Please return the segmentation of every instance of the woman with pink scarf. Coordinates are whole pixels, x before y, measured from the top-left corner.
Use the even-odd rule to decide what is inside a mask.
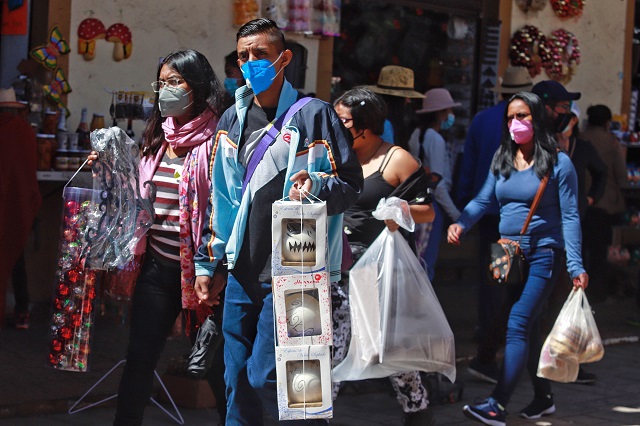
[[[143,183],[151,180],[157,188],[154,205],[155,217],[153,225],[137,246],[136,254],[144,254],[141,271],[135,287],[132,303],[130,335],[125,367],[119,388],[117,408],[114,425],[142,425],[144,411],[152,392],[154,371],[172,327],[180,313],[185,309],[188,331],[192,312],[201,322],[206,316],[207,305],[221,310],[220,300],[207,300],[206,296],[199,298],[194,288],[194,275],[193,254],[200,240],[211,186],[209,167],[213,138],[218,120],[224,109],[224,89],[206,58],[196,50],[179,50],[171,53],[160,62],[155,82],[151,84],[156,96],[154,109],[143,133],[142,156],[139,167],[142,197],[147,197],[149,189]],[[225,404],[222,361],[214,366],[207,375],[218,402],[221,418],[224,419]],[[93,151],[89,158],[94,161],[99,158]]]

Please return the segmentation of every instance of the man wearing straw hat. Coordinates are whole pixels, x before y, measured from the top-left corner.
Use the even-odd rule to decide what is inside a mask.
[[[502,126],[509,97],[521,91],[531,91],[533,83],[527,68],[509,66],[505,71],[497,86],[492,89],[500,97],[500,101],[494,106],[480,112],[474,117],[467,133],[457,189],[457,199],[462,207],[477,194],[486,180],[493,157],[500,144],[502,135]],[[470,361],[467,372],[478,378],[493,383],[497,383],[498,369],[495,363],[495,353],[503,342],[504,326],[493,328],[494,320],[502,305],[503,290],[498,287],[486,285],[486,261],[491,243],[496,241],[501,237],[498,231],[499,213],[496,207],[495,211],[487,213],[480,221],[479,232],[480,241],[477,259],[478,267],[478,322],[476,337],[479,343],[476,357]]]
[[[28,306],[29,302],[23,252],[37,212],[41,203],[41,199],[36,174],[37,151],[35,134],[28,122],[23,118],[28,106],[26,103],[17,102],[13,88],[0,89],[0,134],[3,140],[3,156],[8,159],[0,169],[0,251],[0,326],[4,319],[5,297],[6,291],[5,286],[11,273],[16,298],[15,317],[15,327],[24,329],[29,327]]]
[[[383,134],[380,136],[384,141],[395,144],[407,149],[411,126],[409,122],[412,115],[406,112],[411,112],[408,99],[422,99],[426,96],[414,90],[414,73],[411,69],[399,66],[391,65],[382,68],[379,75],[376,85],[368,86],[368,88],[382,97],[388,107],[388,117],[385,121]]]

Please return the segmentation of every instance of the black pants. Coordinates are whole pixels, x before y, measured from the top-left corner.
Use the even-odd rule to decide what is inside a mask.
[[[17,314],[25,314],[29,312],[29,296],[27,284],[27,278],[25,258],[23,252],[18,259],[12,271],[12,282],[15,300],[15,305],[14,312]]]
[[[619,215],[610,214],[599,208],[589,207],[586,212],[583,230],[584,247],[583,252],[585,267],[590,276],[589,285],[586,290],[590,302],[597,302],[604,301],[612,290],[609,285],[612,281],[610,275],[607,260],[608,246],[612,244],[613,230],[613,226],[617,224],[619,220]]]
[[[176,261],[176,268],[164,266],[155,259],[151,252],[147,251],[141,273],[136,283],[132,303],[130,335],[125,367],[119,386],[116,415],[114,425],[141,425],[145,408],[152,394],[154,372],[172,327],[181,310],[180,268]]]

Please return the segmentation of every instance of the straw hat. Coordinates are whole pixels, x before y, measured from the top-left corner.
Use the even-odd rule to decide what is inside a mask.
[[[508,66],[506,69],[501,79],[499,79],[498,85],[491,89],[496,93],[513,94],[523,91],[531,91],[533,85],[533,81],[527,68],[519,66]]]
[[[447,89],[441,88],[434,88],[425,93],[425,98],[423,102],[423,108],[415,112],[419,114],[443,110],[455,107],[462,105],[459,103],[454,101]]]
[[[382,68],[376,85],[368,87],[375,93],[410,98],[424,98],[424,95],[414,90],[414,73],[412,69],[391,65]]]
[[[11,87],[7,89],[0,89],[0,108],[18,108],[22,109],[27,107],[27,104],[22,103],[17,101],[16,98],[14,89]]]

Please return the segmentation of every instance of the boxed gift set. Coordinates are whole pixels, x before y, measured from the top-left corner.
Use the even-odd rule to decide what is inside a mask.
[[[331,418],[333,412],[331,388],[331,367],[330,346],[324,345],[307,345],[303,346],[276,346],[276,363],[279,415],[281,420],[295,420],[319,418]]]
[[[292,420],[316,418],[331,418],[333,411],[331,393],[332,386],[331,373],[332,319],[330,289],[327,268],[327,223],[326,204],[322,202],[301,202],[280,200],[272,204],[272,286],[276,323],[276,365],[279,420]]]

